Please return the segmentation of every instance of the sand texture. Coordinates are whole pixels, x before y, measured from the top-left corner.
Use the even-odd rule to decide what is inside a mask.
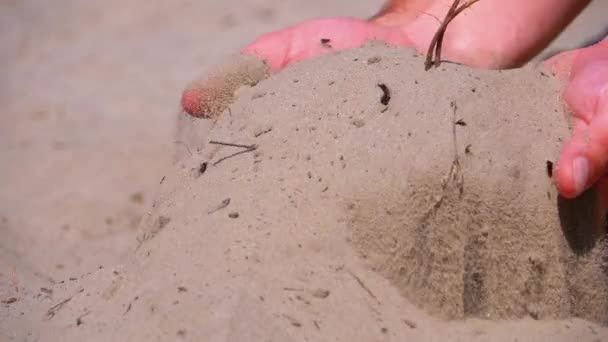
[[[223,114],[178,138],[189,150],[162,179],[160,192],[140,226],[141,232],[128,261],[123,267],[105,267],[53,287],[53,300],[33,295],[12,305],[5,320],[22,324],[21,311],[33,328],[29,340],[150,341],[179,339],[213,341],[598,341],[608,339],[608,280],[601,263],[606,250],[594,225],[587,236],[571,229],[576,223],[568,210],[582,203],[559,200],[547,171],[547,161],[556,161],[560,144],[569,134],[567,115],[560,102],[558,81],[532,68],[505,72],[479,71],[449,63],[429,72],[423,72],[423,59],[412,50],[373,45],[311,60],[291,67],[251,87],[239,88],[237,100]],[[250,148],[212,144],[208,141],[246,145]],[[583,200],[594,204],[594,192]],[[379,85],[389,88],[390,100]]]

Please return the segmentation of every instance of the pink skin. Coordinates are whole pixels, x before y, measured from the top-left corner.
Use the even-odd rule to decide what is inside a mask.
[[[542,49],[584,6],[588,1],[574,0],[482,0],[466,10],[450,24],[444,40],[443,58],[477,67],[490,68],[507,68],[520,66]],[[391,0],[379,15],[369,21],[344,17],[327,18],[311,21],[262,36],[243,50],[242,54],[254,54],[267,61],[274,72],[289,65],[305,59],[347,48],[358,47],[371,40],[379,40],[400,46],[414,47],[425,53],[432,35],[453,0]],[[560,193],[567,198],[575,197],[598,181],[608,202],[608,181],[603,178],[608,165],[608,42],[601,42],[592,47],[564,53],[547,61],[546,66],[568,80],[564,93],[564,99],[575,115],[577,123],[573,136],[563,147],[555,177]],[[214,91],[212,87],[197,85],[185,90],[181,101],[185,111],[195,116],[201,116],[204,109],[204,98]],[[330,40],[328,44],[319,43],[325,38]],[[551,15],[547,17],[547,8],[551,8]]]
[[[608,201],[608,181],[605,176],[608,163],[608,41],[602,41],[594,46],[558,55],[546,63],[563,77],[567,77],[568,82],[563,95],[566,102],[575,116],[575,128],[572,138],[564,145],[559,162],[556,180],[561,193],[566,197],[574,197],[599,180],[600,191]]]

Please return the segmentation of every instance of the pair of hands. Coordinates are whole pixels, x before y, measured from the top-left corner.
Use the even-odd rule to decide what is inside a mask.
[[[577,0],[481,0],[463,12],[450,23],[443,39],[443,58],[476,67],[497,69],[521,66],[543,49],[584,7],[589,1]],[[287,66],[305,59],[343,49],[358,47],[371,40],[381,40],[394,45],[415,48],[424,53],[453,0],[390,0],[380,13],[369,20],[341,17],[328,18],[310,21],[279,31],[264,35],[243,50],[242,54],[253,54],[266,61],[273,71],[278,71]],[[572,137],[563,147],[555,174],[556,183],[561,194],[569,198],[576,197],[597,182],[608,201],[608,178],[604,178],[608,165],[608,39],[593,46],[560,54],[543,63],[543,67],[567,81],[563,96],[575,117],[575,127]],[[185,111],[196,116],[204,97],[205,88],[198,86],[186,89],[182,97],[182,105]],[[330,39],[330,46],[319,43],[321,39]]]

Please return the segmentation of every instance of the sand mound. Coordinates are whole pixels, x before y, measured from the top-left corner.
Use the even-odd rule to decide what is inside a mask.
[[[551,169],[562,143],[569,133],[568,122],[559,98],[559,85],[542,72],[531,70],[500,72],[475,71],[447,65],[430,73],[421,72],[419,57],[407,56],[395,49],[377,48],[361,56],[343,54],[340,65],[329,70],[322,60],[304,66],[299,79],[275,81],[273,89],[292,93],[278,101],[270,96],[259,101],[261,89],[242,105],[256,121],[262,121],[269,129],[277,115],[292,123],[281,131],[293,131],[280,144],[302,146],[302,139],[317,145],[317,154],[328,150],[339,151],[344,170],[339,177],[355,178],[352,167],[369,174],[375,185],[370,189],[351,184],[350,191],[341,192],[339,198],[347,203],[346,215],[351,233],[351,241],[371,266],[391,280],[407,298],[441,317],[515,318],[529,315],[535,318],[563,318],[573,315],[608,323],[608,279],[601,267],[603,246],[593,249],[600,236],[591,225],[579,226],[569,216],[596,217],[594,191],[572,203],[558,196],[551,180]],[[298,97],[307,99],[302,105],[292,103],[288,112],[262,113],[290,98],[294,103]],[[309,101],[300,87],[312,87],[312,96],[333,92],[331,100]],[[589,208],[584,215],[576,215],[576,209]],[[347,171],[344,154],[349,154],[350,167]],[[353,99],[364,90],[364,99]]]
[[[191,151],[161,183],[163,195],[156,200],[142,226],[143,231],[131,261],[121,269],[104,269],[55,290],[57,300],[33,307],[43,319],[41,330],[45,337],[61,336],[63,340],[165,340],[177,337],[204,341],[279,340],[283,341],[490,340],[564,341],[608,338],[608,329],[571,316],[608,324],[608,279],[601,266],[604,245],[595,227],[579,227],[570,210],[585,203],[560,201],[547,173],[547,161],[554,161],[569,130],[559,98],[559,83],[533,69],[504,72],[479,71],[448,64],[430,72],[423,72],[423,60],[412,51],[378,45],[322,57],[293,66],[250,89],[240,89],[237,101],[214,122],[204,121],[209,130],[191,131],[178,139]],[[450,322],[443,318],[485,318]],[[584,201],[595,203],[592,191]]]

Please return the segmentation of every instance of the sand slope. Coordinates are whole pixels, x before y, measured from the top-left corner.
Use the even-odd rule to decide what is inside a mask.
[[[410,50],[374,46],[308,61],[288,69],[249,89],[240,89],[238,98],[210,130],[182,137],[186,146],[213,140],[258,146],[256,150],[223,159],[241,149],[202,143],[202,150],[176,164],[176,170],[162,178],[161,195],[153,202],[130,261],[122,268],[105,268],[55,287],[53,301],[40,297],[14,304],[7,322],[18,322],[23,311],[34,329],[31,338],[74,340],[164,340],[177,338],[211,341],[324,341],[457,340],[476,341],[598,341],[608,338],[606,311],[606,279],[598,263],[604,246],[597,241],[581,250],[574,249],[561,231],[556,194],[547,175],[546,162],[557,157],[560,142],[568,133],[568,123],[559,101],[558,82],[531,69],[498,73],[472,70],[449,64],[431,72],[422,72],[422,59]],[[379,82],[391,90],[391,100],[384,106]]]

